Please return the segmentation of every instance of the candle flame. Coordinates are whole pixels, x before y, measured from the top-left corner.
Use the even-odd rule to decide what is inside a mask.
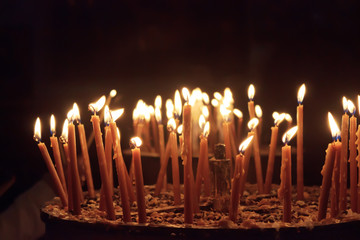
[[[351,114],[354,115],[356,111],[356,108],[354,104],[351,100],[348,100],[348,109]]]
[[[243,114],[239,109],[235,108],[233,111],[233,112],[237,118],[238,116],[239,120],[241,118],[243,118]]]
[[[52,113],[50,120],[50,129],[51,135],[55,135],[56,131],[55,122],[55,118],[53,114]]]
[[[149,106],[148,107],[145,103],[144,108],[145,111],[144,112],[144,117],[146,122],[149,122],[151,118],[151,114]]]
[[[285,119],[286,121],[291,123],[292,122],[292,118],[290,114],[286,113],[285,114]]]
[[[154,115],[155,111],[154,107],[151,105],[148,106],[148,111],[150,115]]]
[[[348,110],[348,101],[346,97],[344,95],[342,99],[342,104],[344,113],[346,113]]]
[[[183,125],[182,124],[178,126],[177,131],[179,135],[181,135],[183,131]]]
[[[207,138],[209,134],[210,130],[210,123],[207,121],[204,126],[203,131],[202,133],[203,137]]]
[[[110,111],[108,105],[105,105],[104,112],[104,122],[107,127],[110,123],[111,121],[111,116]]]
[[[90,103],[88,107],[90,111],[91,111],[95,114],[101,110],[105,104],[106,99],[107,98],[103,95],[98,101],[94,103]]]
[[[155,108],[161,108],[162,106],[162,99],[160,95],[157,95],[155,99],[154,106],[155,104]]]
[[[130,139],[130,148],[133,149],[141,146],[142,144],[142,140],[138,137],[134,137]]]
[[[112,110],[111,109],[110,114],[112,121],[114,121],[114,122],[123,115],[124,111],[124,108],[121,108],[116,110]]]
[[[39,116],[36,120],[34,128],[34,135],[33,137],[36,142],[41,142],[41,126],[40,119]]]
[[[168,120],[167,126],[167,130],[170,132],[175,131],[176,129],[176,123],[174,118],[172,118]]]
[[[156,107],[155,112],[155,116],[156,120],[160,125],[162,121],[161,111],[160,108]]]
[[[184,99],[186,103],[188,103],[190,99],[190,94],[189,90],[185,87],[183,88],[182,89],[182,94]]]
[[[296,133],[298,129],[298,126],[295,126],[291,128],[286,132],[285,132],[282,138],[283,143],[285,144],[289,143],[289,142],[293,137]]]
[[[279,114],[277,111],[274,111],[272,115],[273,119],[274,119],[278,118]]]
[[[251,136],[247,138],[240,144],[239,148],[239,152],[243,154],[251,142],[252,142],[254,135]]]
[[[219,103],[220,102],[216,99],[212,99],[211,102],[212,106],[214,107],[218,107]]]
[[[69,122],[73,122],[74,118],[74,110],[72,109],[70,110],[69,110],[67,114],[67,118]]]
[[[203,106],[202,109],[202,113],[207,120],[209,116],[209,111],[207,106]]]
[[[217,92],[214,92],[213,97],[214,95],[214,97],[217,101],[221,101],[223,97],[222,97],[221,93]]]
[[[340,130],[333,116],[329,111],[328,113],[328,117],[331,133],[333,139],[335,140],[340,137]]]
[[[192,106],[194,106],[197,101],[202,101],[202,92],[200,88],[196,88],[192,91],[192,95],[191,93],[189,104]]]
[[[81,121],[80,116],[78,105],[75,103],[73,105],[73,115],[72,119],[73,121],[77,121],[79,122]]]
[[[176,118],[180,118],[182,110],[182,105],[181,98],[179,90],[176,90],[175,93],[174,100],[174,104],[175,116]]]
[[[253,118],[249,121],[247,125],[250,131],[252,131],[256,128],[259,123],[259,121],[256,117],[254,118]]]
[[[223,105],[221,105],[220,108],[220,112],[222,116],[224,121],[226,122],[230,121],[229,115],[231,112],[232,111],[228,109]]]
[[[206,122],[206,120],[204,115],[200,115],[199,120],[199,126],[202,130]]]
[[[231,92],[230,88],[225,88],[224,93],[224,101],[228,102],[230,104],[234,102],[232,91]]]
[[[204,104],[208,105],[210,101],[209,99],[209,95],[205,92],[203,92],[202,95],[202,97]]]
[[[299,104],[302,104],[305,94],[306,90],[305,84],[302,84],[299,89],[298,91],[297,100]]]
[[[258,105],[255,106],[255,111],[257,118],[261,118],[263,114],[261,107]]]
[[[60,139],[63,143],[67,143],[68,141],[68,119],[65,119],[62,130],[62,133]]]
[[[275,126],[279,126],[281,122],[285,119],[286,115],[287,114],[283,113],[280,114],[276,112],[273,113],[274,121]],[[278,114],[275,114],[276,113]]]
[[[114,89],[112,89],[109,94],[111,98],[113,98],[117,95],[117,91]]]
[[[255,92],[255,88],[253,84],[250,84],[248,90],[248,97],[251,102],[254,98]]]
[[[145,117],[146,111],[147,113],[147,108],[145,102],[141,99],[139,99],[137,103],[136,107],[138,114],[138,120],[143,121]]]
[[[134,108],[133,112],[132,117],[134,121],[138,120],[139,116],[139,112],[138,112],[137,108]]]
[[[165,107],[166,105],[166,115],[168,119],[172,118],[174,114],[174,107],[173,103],[171,99],[167,99],[166,102]]]

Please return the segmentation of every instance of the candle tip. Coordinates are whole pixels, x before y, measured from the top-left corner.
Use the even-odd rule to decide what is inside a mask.
[[[138,137],[134,137],[130,139],[130,148],[133,149],[134,149],[141,146],[142,142],[142,140]]]

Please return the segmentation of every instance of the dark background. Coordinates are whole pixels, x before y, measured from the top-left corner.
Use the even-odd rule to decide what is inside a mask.
[[[327,122],[327,112],[331,110],[339,124],[342,112],[341,99],[343,94],[357,103],[356,98],[359,93],[359,8],[355,1],[314,2],[310,1],[269,1],[261,0],[249,1],[178,1],[174,0],[154,1],[44,1],[0,1],[0,25],[1,133],[0,184],[16,175],[16,181],[9,191],[1,197],[1,207],[5,208],[13,198],[36,182],[46,171],[45,165],[32,138],[35,118],[41,116],[43,141],[49,146],[49,119],[52,112],[57,120],[57,131],[60,135],[63,119],[75,100],[79,104],[83,121],[90,133],[90,114],[87,110],[87,105],[112,89],[117,89],[118,95],[112,104],[112,108],[125,107],[125,115],[117,122],[122,131],[123,146],[127,146],[131,133],[131,113],[138,99],[142,98],[151,105],[156,95],[161,94],[164,99],[171,97],[176,89],[185,86],[191,89],[197,87],[211,94],[215,91],[223,91],[226,86],[231,88],[235,98],[235,106],[242,110],[247,122],[247,87],[252,82],[256,88],[255,102],[262,106],[264,114],[264,145],[269,142],[270,127],[273,121],[271,115],[274,110],[289,112],[296,119],[296,96],[298,88],[302,83],[306,83],[307,91],[304,102],[305,114],[305,160],[305,184],[312,185],[321,183],[320,171],[324,161],[326,147],[331,138]],[[97,178],[97,159],[92,157],[93,170]]]

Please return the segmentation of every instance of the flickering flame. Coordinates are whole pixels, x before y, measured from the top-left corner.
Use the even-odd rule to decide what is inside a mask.
[[[176,130],[176,123],[174,118],[172,118],[168,120],[167,127],[168,131],[171,132]]]
[[[291,128],[286,132],[285,132],[282,138],[282,142],[285,144],[289,143],[289,142],[293,137],[296,133],[298,129],[298,126],[295,126]]]
[[[161,108],[162,106],[162,99],[160,95],[157,95],[155,99],[154,106],[155,104],[155,108]]]
[[[176,90],[175,92],[174,101],[174,105],[175,115],[178,119],[181,115],[182,109],[182,104],[179,90]]]
[[[139,120],[143,121],[145,117],[146,111],[147,113],[147,108],[145,102],[141,99],[139,100],[138,101],[136,107],[138,114],[138,116]]]
[[[114,89],[113,88],[110,92],[110,94],[109,94],[111,98],[113,98],[117,95],[117,91]]]
[[[199,125],[200,129],[204,129],[203,128],[206,122],[206,120],[204,116],[205,115],[200,115],[199,120]]]
[[[55,118],[53,114],[52,113],[50,120],[50,129],[51,135],[55,135],[56,131],[55,122]]]
[[[279,114],[276,112],[273,113],[274,121],[275,126],[279,126],[281,122],[285,119],[286,115],[287,114],[283,113]],[[275,113],[276,113],[277,113],[276,115]]]
[[[130,148],[133,149],[141,146],[142,144],[142,140],[138,137],[134,137],[130,139]]]
[[[213,99],[212,98],[211,103],[213,107],[218,107],[219,105],[219,101],[217,99]]]
[[[263,114],[261,107],[258,105],[256,105],[255,108],[255,113],[257,117],[257,118],[261,118]]]
[[[78,121],[78,122],[82,121],[80,119],[80,115],[78,106],[75,102],[73,105],[73,121]]]
[[[149,122],[151,118],[151,113],[149,107],[145,105],[144,117],[146,122]]]
[[[251,136],[247,138],[241,143],[239,147],[239,151],[240,153],[244,153],[246,149],[252,141],[254,136],[253,134],[252,136]]]
[[[221,101],[222,100],[222,96],[221,93],[217,92],[216,93],[215,91],[213,95],[216,100]]]
[[[110,111],[108,105],[105,105],[104,112],[104,121],[105,125],[109,125],[111,120],[111,116]]]
[[[356,108],[354,104],[351,100],[348,100],[348,109],[351,114],[354,115],[356,111]]]
[[[174,107],[173,103],[171,99],[167,99],[166,102],[165,107],[166,105],[166,115],[168,119],[172,118],[174,114]]]
[[[40,142],[41,140],[41,125],[39,116],[36,120],[34,128],[34,135],[33,137],[35,141]]]
[[[63,124],[62,132],[61,137],[60,136],[62,142],[65,143],[69,142],[68,141],[68,119],[65,119],[64,123]]]
[[[274,111],[272,115],[273,119],[274,119],[278,118],[279,114],[277,111]]]
[[[305,84],[302,84],[298,91],[297,100],[299,104],[302,104],[304,98],[305,92],[306,91]]]
[[[137,108],[134,108],[133,112],[132,117],[134,121],[138,120],[139,116],[139,112],[138,112]]]
[[[70,110],[69,110],[67,114],[67,118],[69,122],[73,122],[74,118],[74,110],[72,109]]]
[[[342,104],[344,113],[348,111],[348,101],[346,97],[344,95],[342,99]]]
[[[182,94],[185,101],[186,102],[188,103],[190,99],[190,94],[189,90],[185,87],[183,88],[182,89]]]
[[[248,96],[249,100],[251,100],[252,101],[254,97],[255,93],[255,88],[253,84],[250,84],[249,88],[248,89]]]
[[[233,100],[233,95],[230,89],[231,88],[225,88],[224,93],[224,101],[226,101],[230,104],[233,103],[234,99]]]
[[[179,135],[181,135],[183,131],[183,125],[182,124],[178,126],[177,131]]]
[[[292,118],[290,114],[286,113],[285,114],[285,120],[288,122],[292,122],[293,119]]]
[[[154,107],[151,105],[148,106],[148,112],[151,114],[149,115],[154,115],[155,111]]]
[[[207,138],[209,134],[210,130],[210,123],[207,121],[204,126],[202,134],[205,138]]]
[[[257,126],[259,122],[260,121],[256,118],[252,118],[248,123],[247,125],[250,131],[253,131]]]
[[[243,118],[243,114],[239,109],[235,108],[233,111],[233,113],[234,113],[236,117],[240,119],[241,118]]]
[[[228,122],[230,119],[229,120],[229,115],[231,112],[232,111],[228,109],[223,105],[221,105],[220,108],[220,112],[222,116],[224,121]]]
[[[202,113],[206,119],[209,117],[209,111],[207,106],[203,106],[202,109]]]
[[[156,121],[160,124],[162,121],[161,111],[160,108],[157,107],[155,110],[155,115]]]
[[[202,99],[202,93],[201,89],[197,87],[198,88],[196,88],[193,90],[191,95],[195,98],[193,99],[196,100],[201,101]]]
[[[110,113],[112,121],[114,121],[115,122],[118,118],[122,116],[124,112],[124,108],[122,108],[115,110],[111,110]]]
[[[333,139],[335,140],[340,137],[340,130],[334,118],[330,112],[328,112],[328,117],[331,133]]]
[[[94,113],[95,115],[95,113],[100,111],[103,107],[105,105],[106,97],[103,95],[98,101],[94,103],[90,103],[88,107],[88,109]]]
[[[205,92],[203,92],[202,95],[202,97],[204,104],[208,105],[210,101],[209,99],[209,95]]]

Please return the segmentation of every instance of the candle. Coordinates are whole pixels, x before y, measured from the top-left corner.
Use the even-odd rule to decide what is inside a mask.
[[[295,126],[288,130],[283,136],[282,140],[285,145],[282,148],[282,155],[281,172],[280,176],[281,180],[281,184],[279,190],[278,189],[278,194],[283,200],[283,221],[286,222],[291,222],[291,184],[292,186],[291,179],[291,146],[288,145],[289,142],[296,133],[299,127]]]
[[[104,120],[105,126],[104,130],[105,134],[105,156],[108,173],[109,182],[111,191],[111,196],[113,196],[113,190],[114,186],[113,179],[113,168],[112,157],[113,141],[111,133],[111,130],[109,126],[111,119],[110,111],[108,106],[106,105],[105,104],[104,113]]]
[[[138,211],[138,223],[146,223],[146,209],[144,191],[143,175],[142,170],[141,158],[140,147],[142,143],[141,139],[139,137],[135,137],[130,140],[130,145],[132,153],[134,168],[135,179],[136,189],[136,195]]]
[[[279,114],[275,117],[274,121],[274,125],[271,129],[271,138],[269,148],[268,162],[266,176],[264,188],[264,193],[269,194],[271,190],[271,186],[273,177],[273,173],[275,157],[277,143],[278,129],[279,124],[284,120],[285,116],[285,114]]]
[[[353,212],[357,212],[357,173],[356,154],[356,144],[355,146],[356,134],[357,120],[355,116],[354,117],[356,109],[354,104],[353,104],[351,100],[348,100],[348,109],[351,115],[350,120],[350,124],[349,151],[350,173],[350,190],[351,208]]]
[[[93,126],[93,130],[95,135],[95,140],[98,159],[99,165],[100,174],[105,196],[106,206],[107,218],[111,220],[115,220],[115,215],[112,197],[111,196],[111,187],[109,182],[108,173],[106,162],[105,154],[100,126],[100,120],[96,113],[104,106],[105,102],[105,96],[103,96],[95,103],[89,104],[89,108],[93,113],[91,120]]]
[[[239,142],[241,138],[241,131],[243,119],[243,115],[241,111],[240,110],[235,108],[233,111],[234,115],[236,116],[238,120],[237,127],[237,131],[236,136],[237,142]]]
[[[304,198],[304,193],[303,172],[303,107],[302,103],[304,98],[306,87],[305,89],[305,84],[302,84],[300,88],[299,89],[297,99],[299,106],[298,104],[297,111],[297,124],[298,128],[297,141],[297,196],[298,200],[303,200]]]
[[[168,121],[167,127],[170,132],[170,136],[169,137],[171,143],[171,147],[172,167],[173,184],[174,198],[174,203],[175,205],[179,205],[181,201],[180,194],[180,180],[179,176],[178,155],[177,140],[176,131],[176,124],[174,119],[173,118]]]
[[[67,165],[67,176],[68,200],[68,212],[73,211],[73,198],[72,194],[73,190],[72,183],[72,171],[70,162],[70,158],[68,144],[68,119],[65,119],[63,126],[62,133],[60,140],[63,145],[63,147],[66,159]]]
[[[333,171],[332,179],[331,196],[331,217],[337,217],[337,216],[339,212],[339,203],[340,183],[340,167],[341,147],[342,146],[341,142],[337,139],[334,146],[335,152],[335,157]]]
[[[245,150],[252,140],[253,139],[253,135],[243,141],[239,147],[239,152],[240,152],[237,156],[236,154],[235,164],[234,177],[232,181],[232,188],[230,202],[229,213],[229,219],[235,222],[237,219],[238,211],[238,207],[240,200],[240,185],[241,177],[244,173],[244,155]]]
[[[67,207],[68,205],[67,197],[63,187],[56,171],[46,146],[42,141],[41,143],[41,126],[40,119],[39,116],[36,120],[34,131],[34,140],[38,143],[38,147],[41,153],[49,172],[55,187],[56,191],[60,198],[62,203],[63,207]]]
[[[88,148],[86,140],[86,136],[84,126],[81,122],[80,113],[79,114],[79,109],[76,103],[74,103],[73,109],[74,119],[78,122],[77,127],[79,135],[81,149],[84,162],[86,180],[88,193],[90,198],[95,198],[95,194],[91,169],[88,151]]]
[[[348,111],[347,104],[348,106],[346,97],[343,97],[342,102],[343,102],[343,106],[344,114],[342,115],[341,136],[342,148],[341,146],[340,168],[340,183],[339,210],[341,211],[345,211],[347,207],[347,176],[348,154],[348,145],[349,123],[349,117],[347,113]]]
[[[328,116],[331,133],[334,141],[328,144],[328,147],[326,151],[325,163],[322,169],[321,173],[323,177],[320,191],[318,216],[318,221],[320,221],[325,218],[326,218],[326,211],[328,203],[329,193],[331,185],[333,170],[335,158],[335,141],[338,137],[340,135],[339,133],[339,129],[333,117],[329,111]]]
[[[191,143],[192,145],[191,136],[192,136],[191,132],[191,105],[189,104],[190,96],[189,90],[183,87],[182,92],[186,102],[183,108],[183,145],[181,153],[181,156],[183,160],[184,170],[184,222],[187,224],[193,224],[193,200],[194,196],[193,189],[193,184],[192,161],[192,154]]]
[[[232,166],[232,158],[231,147],[230,126],[229,124],[230,120],[229,115],[231,111],[226,108],[225,105],[221,105],[220,107],[220,111],[223,118],[223,130],[225,149],[226,159],[230,159],[231,163]],[[230,168],[232,169],[231,171],[233,172],[233,167]]]
[[[258,138],[260,142],[261,140],[262,128],[263,122],[262,117],[263,113],[261,108],[260,105],[256,105],[255,108],[255,112],[256,116],[259,120],[258,129]]]
[[[67,189],[66,182],[63,169],[60,152],[58,140],[56,136],[55,135],[56,131],[55,124],[55,119],[54,115],[51,115],[51,119],[50,122],[51,122],[50,126],[51,136],[50,138],[51,146],[53,150],[53,154],[55,161],[56,170],[63,187],[65,193],[67,196]]]

